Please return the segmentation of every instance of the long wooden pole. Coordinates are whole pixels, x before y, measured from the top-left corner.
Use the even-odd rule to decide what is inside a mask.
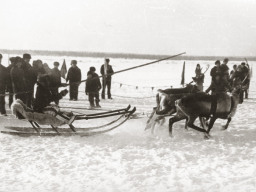
[[[181,53],[174,55],[161,59],[147,63],[140,65],[125,69],[118,71],[117,71],[110,75],[113,75],[127,71],[142,67],[156,63],[162,61],[170,59],[181,55],[186,54],[186,52],[182,52],[184,53]],[[85,82],[88,80],[86,79],[81,81],[80,82],[80,83]],[[101,76],[98,77],[101,78],[106,76],[108,75],[103,75]]]

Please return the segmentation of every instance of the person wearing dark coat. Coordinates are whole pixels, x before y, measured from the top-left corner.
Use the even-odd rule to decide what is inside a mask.
[[[230,73],[230,80],[234,74],[235,73],[237,69],[237,65],[233,65],[233,68]]]
[[[110,60],[111,59],[106,58],[105,61],[105,65],[104,63],[101,67],[101,75],[103,76],[102,81],[102,95],[101,93],[102,99],[105,99],[105,90],[107,86],[108,91],[107,89],[108,99],[112,99],[111,94],[111,83],[112,75],[114,72],[112,66],[109,64]]]
[[[226,58],[223,60],[223,64],[220,65],[220,69],[222,74],[222,79],[228,82],[229,80],[229,66],[228,68],[227,64],[229,60],[230,59]]]
[[[250,69],[248,64],[246,65],[243,61],[241,64],[242,70],[244,77],[243,81],[244,80],[243,84],[244,84],[243,88],[244,86],[244,91],[245,99],[248,99],[248,93],[250,82],[250,73],[249,75]]]
[[[22,65],[23,61],[22,58],[18,57],[16,57],[14,66],[11,70],[11,76],[13,91],[14,94],[16,99],[20,99],[24,103],[26,103],[26,83],[24,69],[23,71]]]
[[[87,74],[86,90],[85,91],[88,96],[90,104],[90,108],[92,109],[95,108],[94,99],[95,99],[96,104],[96,108],[100,108],[101,106],[99,104],[100,99],[99,98],[99,90],[101,89],[101,85],[98,74],[94,72],[96,71],[95,67],[90,67],[90,69],[88,73]]]
[[[240,93],[240,101],[242,104],[244,96],[244,95],[248,97],[248,93],[247,90],[249,87],[249,83],[250,81],[248,75],[249,77],[248,70],[243,68],[246,66],[243,66],[242,64],[238,66],[236,71],[234,73],[232,77],[233,87],[242,86],[242,89]]]
[[[206,93],[209,93],[211,90],[211,95],[215,95],[219,93],[225,92],[229,91],[230,93],[231,91],[232,90],[230,85],[228,84],[230,83],[228,83],[222,79],[221,74],[220,76],[219,74],[215,76],[214,80],[212,80],[211,84],[208,89],[205,90]]]
[[[26,103],[27,107],[31,108],[32,106],[33,97],[34,93],[34,88],[36,81],[36,75],[33,70],[31,64],[29,63],[31,59],[31,55],[26,53],[24,54],[23,55],[23,65],[22,67],[24,71],[25,75],[26,85],[25,84],[27,93],[26,96]]]
[[[11,69],[14,67],[15,63],[15,57],[12,57],[9,59],[11,63],[7,68],[8,75],[7,84],[7,90],[9,93],[9,108],[11,108],[11,104],[13,103],[13,95],[14,97],[13,93],[13,89],[12,84],[11,76],[10,72],[11,74]]]
[[[6,68],[6,67],[1,64],[2,58],[2,54],[0,54],[0,110],[1,116],[7,116],[5,106],[5,93],[7,86],[8,72]]]
[[[212,76],[212,80],[214,80],[216,76],[216,75],[220,75],[221,73],[220,66],[220,62],[218,59],[215,63],[215,66],[211,69],[210,74]]]
[[[47,74],[40,74],[38,77],[36,93],[36,96],[34,101],[33,110],[36,112],[43,113],[43,111],[45,108],[45,107],[49,106],[51,102],[55,102],[57,100],[59,101],[62,97],[66,95],[69,92],[66,90],[64,90],[59,93],[53,94],[51,91],[49,86],[51,85],[51,79],[49,75]]]
[[[59,62],[54,62],[54,67],[51,71],[50,76],[51,80],[52,78],[51,83],[52,81],[50,88],[51,86],[51,90],[53,94],[57,94],[59,92],[59,88],[61,85],[61,73],[59,69],[58,70],[59,64]],[[55,101],[56,105],[60,104],[59,103],[58,101],[59,100]]]
[[[77,62],[76,60],[72,60],[71,63],[72,66],[69,68],[66,80],[67,83],[69,80],[70,88],[70,100],[77,101],[78,97],[78,90],[81,80],[81,71],[77,66]]]

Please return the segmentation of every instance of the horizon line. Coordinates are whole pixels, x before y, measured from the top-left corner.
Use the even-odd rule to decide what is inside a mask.
[[[46,50],[14,49],[0,49],[0,52],[4,54],[19,54],[28,53],[37,55],[41,55],[45,56],[49,55],[54,56],[64,56],[85,57],[103,57],[122,58],[143,59],[159,59],[161,58],[170,56],[171,55],[163,54],[157,54],[137,53],[128,53],[112,52],[80,51],[55,50]],[[223,56],[203,55],[190,55],[186,54],[172,59],[175,60],[181,60],[186,58],[192,60],[199,59],[204,60],[211,59],[209,60],[216,59],[223,59],[226,57],[232,59],[244,60],[245,58],[249,58],[252,60],[256,61],[256,56]]]

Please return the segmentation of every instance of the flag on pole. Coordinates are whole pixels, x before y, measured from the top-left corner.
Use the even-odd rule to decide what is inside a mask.
[[[181,78],[181,85],[184,85],[185,81],[185,62],[184,60],[183,67]]]
[[[66,64],[65,59],[64,59],[61,69],[61,77],[65,79],[65,76],[67,72]]]

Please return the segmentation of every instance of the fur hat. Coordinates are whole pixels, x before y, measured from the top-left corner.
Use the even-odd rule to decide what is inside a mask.
[[[71,66],[73,64],[77,64],[77,60],[72,60],[71,62]]]
[[[23,64],[23,59],[21,57],[17,56],[16,58],[15,56],[15,64],[19,63],[17,62],[22,62]]]
[[[215,65],[220,64],[220,61],[218,59],[216,62],[215,60]]]
[[[95,72],[96,70],[96,68],[92,66],[92,68],[91,66],[89,70],[91,71],[89,72]]]
[[[23,59],[31,59],[31,55],[27,53],[23,54]]]
[[[15,63],[16,62],[16,58],[15,57],[11,57],[9,60],[12,62],[10,63]]]
[[[110,61],[110,59],[109,58],[105,58],[105,60],[108,64]]]
[[[54,65],[55,66],[59,66],[60,65],[59,62],[54,62],[53,66]]]
[[[226,63],[230,60],[227,58],[226,58],[222,61]]]

